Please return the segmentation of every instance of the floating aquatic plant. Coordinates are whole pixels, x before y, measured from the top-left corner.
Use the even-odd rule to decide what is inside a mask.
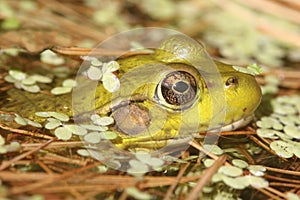
[[[77,86],[77,82],[75,80],[71,79],[67,79],[63,81],[62,86],[56,87],[51,90],[51,93],[55,95],[60,95],[64,94],[69,93],[71,92],[73,88]]]
[[[119,63],[115,61],[111,61],[106,63],[102,63],[102,62],[95,58],[91,60],[91,66],[83,73],[91,80],[98,81],[102,81],[103,85],[104,88],[110,92],[114,92],[118,90],[120,86],[120,82],[116,75],[113,72],[117,71],[119,68]]]
[[[52,51],[48,49],[48,50],[43,51],[40,55],[40,58],[43,63],[45,63],[55,65],[61,65],[65,63],[65,62],[64,58],[58,55]]]
[[[5,140],[0,134],[0,154],[2,154],[10,152],[18,151],[20,148],[21,147],[19,143],[17,142],[12,142],[8,144],[5,144]]]
[[[17,114],[15,114],[15,116],[14,121],[20,125],[24,126],[29,125],[39,128],[43,127],[42,126],[41,124],[28,119],[20,116]]]
[[[300,158],[299,156],[300,152],[300,120],[299,116],[300,110],[300,95],[291,95],[289,96],[280,96],[275,98],[271,100],[271,105],[274,111],[267,117],[262,117],[257,123],[258,128],[257,131],[258,136],[264,138],[269,138],[273,140],[270,144],[270,148],[275,151],[278,156],[285,158],[290,158],[294,155]]]
[[[254,76],[258,75],[262,73],[262,69],[259,65],[255,64],[250,64],[252,65],[248,65],[246,68],[238,66],[232,66],[234,69],[240,72],[246,73]]]
[[[6,81],[10,83],[14,83],[14,86],[19,89],[23,89],[24,90],[32,93],[36,93],[40,91],[40,87],[36,84],[39,83],[51,83],[52,81],[52,79],[46,76],[44,76],[37,74],[29,75],[21,71],[17,70],[9,70],[9,75],[5,76],[4,79]]]

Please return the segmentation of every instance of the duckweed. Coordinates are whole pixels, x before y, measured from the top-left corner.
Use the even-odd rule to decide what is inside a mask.
[[[248,65],[246,68],[238,66],[232,66],[235,70],[243,73],[249,74],[254,76],[258,75],[262,73],[262,68],[256,64],[250,64],[252,65]]]
[[[114,123],[114,119],[111,117],[106,116],[102,117],[98,116],[100,115],[94,114],[91,117],[91,119],[95,125],[106,126],[110,125]]]
[[[249,165],[246,161],[239,159],[234,159],[233,161],[232,159],[232,164],[237,167],[242,168],[242,169],[248,167]]]
[[[71,139],[72,135],[72,132],[69,130],[63,127],[59,127],[55,129],[54,133],[57,138],[63,140],[67,140]]]
[[[141,191],[134,187],[130,187],[125,190],[127,194],[135,198],[135,199],[146,200],[151,200],[152,198],[153,197],[149,194]]]
[[[44,127],[47,129],[52,130],[50,129],[54,129],[62,125],[62,122],[60,120],[53,118],[48,118],[47,121],[48,121],[45,125]]]
[[[292,95],[288,96],[280,96],[271,100],[271,104],[274,112],[267,117],[263,117],[256,123],[259,128],[257,131],[258,137],[269,138],[273,140],[270,144],[270,148],[279,156],[285,158],[290,158],[294,156],[300,157],[298,151],[295,151],[296,147],[300,146],[300,126],[299,109],[300,95]]]
[[[83,137],[85,141],[92,144],[96,144],[100,142],[101,140],[101,136],[99,132],[91,132],[87,134]]]
[[[249,164],[248,169],[252,175],[253,174],[255,176],[263,176],[265,171],[266,171],[266,168],[260,165],[250,165]]]
[[[110,92],[114,92],[118,90],[120,86],[120,82],[116,75],[113,73],[119,69],[119,63],[115,61],[111,61],[106,63],[102,63],[102,62],[95,58],[91,59],[91,66],[83,73],[91,80],[98,81],[102,81],[103,85],[104,88]]]
[[[9,75],[5,76],[4,79],[5,81],[10,83],[14,83],[15,88],[20,89],[22,89],[28,92],[34,93],[38,93],[40,91],[40,87],[36,84],[39,83],[51,83],[52,81],[53,80],[48,77],[36,74],[32,75],[29,75],[21,71],[17,70],[9,70]]]
[[[46,50],[44,51],[40,54],[40,58],[43,63],[54,65],[61,65],[65,63],[65,62],[64,58],[57,55],[57,54],[50,50]]]
[[[42,126],[42,125],[38,123],[33,121],[26,118],[24,118],[20,116],[17,114],[15,114],[15,116],[14,121],[20,125],[24,126],[29,125],[39,128],[43,127]]]
[[[71,92],[73,88],[77,86],[77,82],[76,81],[71,79],[68,79],[63,81],[62,86],[56,87],[51,90],[51,93],[55,95],[59,95],[66,94]]]
[[[239,176],[243,174],[243,170],[241,168],[233,166],[221,166],[218,171],[218,172],[223,174],[227,176],[234,177],[235,177]]]

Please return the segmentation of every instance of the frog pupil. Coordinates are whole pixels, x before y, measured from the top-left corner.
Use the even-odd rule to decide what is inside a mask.
[[[170,73],[162,80],[160,86],[159,84],[161,94],[163,98],[166,102],[167,103],[171,105],[179,106],[187,104],[191,102],[195,99],[197,91],[197,83],[194,77],[194,76],[187,72],[183,71],[174,71]]]
[[[184,93],[189,87],[189,86],[186,82],[180,81],[176,83],[173,87],[173,89],[177,91],[177,92]]]

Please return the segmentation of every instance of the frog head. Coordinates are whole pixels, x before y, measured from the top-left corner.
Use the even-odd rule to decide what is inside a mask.
[[[247,124],[260,102],[261,94],[260,88],[256,81],[254,76],[237,71],[231,66],[211,59],[202,45],[183,35],[174,35],[162,42],[161,46],[152,53],[147,55],[138,55],[123,57],[117,60],[120,64],[119,77],[121,85],[118,91],[110,94],[103,89],[102,84],[96,88],[96,102],[97,112],[101,115],[111,115],[115,121],[114,130],[120,136],[115,141],[115,145],[121,148],[149,148],[156,149],[164,146],[169,143],[172,139],[180,137],[188,137],[198,133],[227,127],[221,130],[233,130]]]

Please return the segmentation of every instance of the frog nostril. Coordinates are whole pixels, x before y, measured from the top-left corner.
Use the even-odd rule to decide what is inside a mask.
[[[238,80],[237,77],[233,77],[235,76],[231,77],[230,77],[226,80],[225,85],[227,87],[229,87],[233,85],[237,85],[238,84]]]

